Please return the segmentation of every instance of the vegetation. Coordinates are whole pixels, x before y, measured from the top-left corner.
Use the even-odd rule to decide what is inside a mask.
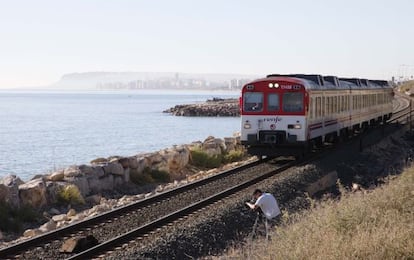
[[[59,202],[67,204],[83,204],[85,203],[84,199],[77,186],[72,184],[67,186],[66,186],[58,191],[57,197]]]
[[[222,164],[223,160],[223,155],[219,154],[220,155],[210,155],[201,149],[201,148],[196,147],[191,149],[191,156],[192,160],[191,162],[194,166],[199,167],[210,169],[219,167]]]
[[[400,91],[407,91],[414,90],[414,80],[410,80],[412,81],[407,81],[401,84],[400,89]]]
[[[301,214],[284,218],[284,223],[273,232],[271,241],[255,241],[240,249],[234,249],[227,258],[236,259],[371,259],[414,259],[414,168],[411,168],[398,177],[389,181],[386,185],[378,188],[371,192],[342,193],[342,198],[338,201],[330,200],[320,203],[316,203],[314,207]]]
[[[130,171],[130,177],[132,182],[138,185],[141,185],[153,183],[165,183],[170,181],[170,176],[168,172],[157,170],[153,170],[148,167],[147,167],[142,171],[144,172],[139,172],[135,169]]]
[[[224,155],[223,162],[226,163],[230,163],[242,160],[243,159],[245,155],[244,151],[240,150],[233,150],[228,153]]]
[[[34,222],[40,219],[40,215],[32,208],[28,206],[22,206],[19,208],[12,207],[5,203],[0,203],[0,230],[6,232],[17,232],[21,231],[23,227],[23,223],[28,222]]]

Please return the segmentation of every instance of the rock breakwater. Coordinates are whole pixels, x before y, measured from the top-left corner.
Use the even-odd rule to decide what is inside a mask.
[[[177,105],[162,112],[169,113],[176,116],[186,116],[193,117],[197,116],[216,117],[236,117],[240,116],[239,103],[238,99],[229,99],[213,98],[212,100],[208,100],[202,103],[192,104]]]

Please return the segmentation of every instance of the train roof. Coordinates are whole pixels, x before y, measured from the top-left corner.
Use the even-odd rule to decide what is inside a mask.
[[[384,80],[374,80],[355,78],[341,78],[334,76],[324,76],[316,74],[271,74],[263,78],[255,81],[271,80],[292,81],[303,85],[307,89],[319,89],[323,90],[330,89],[374,89],[391,88],[390,84]]]

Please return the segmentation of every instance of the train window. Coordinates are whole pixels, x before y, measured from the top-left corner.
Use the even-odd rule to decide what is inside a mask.
[[[317,118],[321,117],[321,97],[317,97],[316,100],[316,116]]]
[[[270,111],[278,111],[280,108],[279,99],[279,95],[273,93],[268,95],[268,101],[267,110]]]
[[[310,110],[309,115],[310,113],[310,117],[312,120],[315,116],[315,99],[313,96],[310,100],[310,104],[309,106]]]
[[[244,102],[243,107],[244,111],[251,112],[255,112],[264,110],[263,109],[263,93],[259,92],[245,92],[244,95]]]
[[[304,98],[303,97],[303,93],[299,92],[287,92],[283,94],[283,111],[286,112],[298,112],[303,111],[304,101],[303,103]]]

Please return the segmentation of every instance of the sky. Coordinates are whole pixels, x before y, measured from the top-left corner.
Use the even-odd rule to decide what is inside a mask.
[[[174,0],[24,0],[0,0],[0,88],[12,88],[51,85],[67,73],[99,71],[141,71],[195,73],[232,73],[264,76],[273,73],[306,73],[377,79],[389,79],[393,76],[414,75],[414,1],[410,0],[293,0],[289,1],[269,0],[210,0],[206,1]]]

